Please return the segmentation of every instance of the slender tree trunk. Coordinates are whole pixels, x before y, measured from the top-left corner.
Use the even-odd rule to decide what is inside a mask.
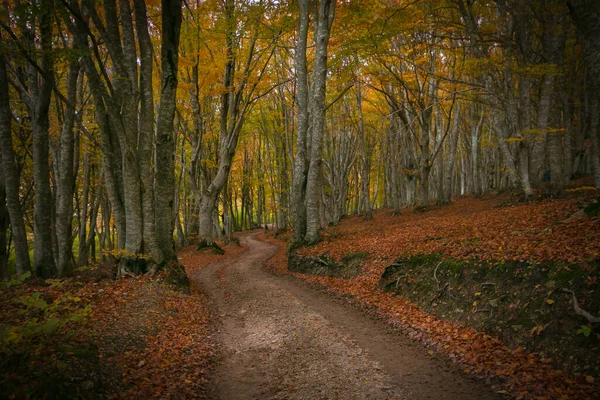
[[[365,135],[362,101],[362,96],[361,83],[357,72],[356,87],[356,94],[358,117],[358,132],[360,140],[361,158],[361,168],[360,172],[362,197],[362,210],[365,214],[365,219],[369,220],[372,219],[372,211],[370,203],[370,175],[371,163],[370,150],[368,145],[368,141]],[[356,61],[358,64],[358,59],[356,56]]]
[[[306,192],[306,234],[304,240],[310,244],[320,242],[320,230],[321,226],[320,211],[322,173],[321,169],[325,115],[325,102],[327,71],[327,56],[330,31],[335,13],[335,0],[321,0],[319,4],[318,25],[316,32],[316,50],[313,71],[313,77],[310,109],[313,115],[310,115],[311,139],[310,159],[307,177]]]
[[[156,169],[156,224],[158,244],[166,260],[177,259],[174,249],[173,234],[174,223],[173,218],[173,197],[175,185],[175,170],[174,161],[175,157],[174,122],[176,102],[176,94],[178,83],[177,75],[178,67],[179,42],[181,29],[182,15],[181,0],[162,0],[161,86],[161,93],[159,109],[157,119],[157,137],[156,152],[157,164],[161,166]]]
[[[480,111],[479,119],[476,125],[475,124],[471,126],[471,143],[472,165],[472,174],[473,194],[476,196],[481,196],[482,192],[482,185],[481,178],[479,172],[479,140],[480,132],[484,117],[483,112],[476,107],[474,107],[473,112],[475,118],[477,111]]]
[[[56,233],[58,245],[58,276],[67,276],[71,274],[73,269],[72,238],[73,206],[74,182],[74,134],[73,130],[75,119],[75,109],[77,93],[77,84],[80,67],[77,62],[72,62],[69,66],[67,78],[67,99],[70,106],[66,109],[62,127],[60,143],[60,153],[58,171],[56,195],[57,201],[56,228]]]
[[[78,255],[77,266],[83,266],[88,262],[89,256],[89,249],[86,245],[87,239],[87,223],[89,203],[90,173],[90,163],[89,148],[86,141],[84,152],[83,169],[80,210],[79,217],[79,235]]]
[[[453,191],[453,184],[454,166],[456,158],[458,139],[459,135],[458,135],[460,115],[461,103],[458,101],[456,108],[450,133],[450,138],[448,152],[448,157],[445,164],[444,179],[444,187],[442,203],[448,204],[451,202]]]
[[[32,66],[30,66],[30,83],[33,89],[31,116],[31,122],[33,134],[33,161],[35,193],[34,214],[34,268],[37,275],[45,279],[56,276],[57,272],[54,255],[52,237],[52,194],[50,184],[49,151],[49,110],[53,83],[53,73],[50,51],[51,51],[52,29],[51,23],[52,19],[51,11],[52,5],[50,1],[42,1],[43,10],[40,25],[42,54],[40,64],[43,76]],[[33,83],[39,79],[41,83]]]
[[[579,38],[582,43],[583,53],[586,64],[590,97],[590,117],[591,122],[588,132],[592,145],[592,163],[595,183],[596,187],[600,189],[600,146],[599,139],[600,131],[599,122],[600,114],[598,96],[600,89],[600,4],[595,0],[567,0],[567,4],[572,18],[578,31]]]
[[[2,155],[3,170],[3,177],[6,194],[6,203],[10,220],[12,236],[12,240],[14,245],[16,260],[16,273],[21,274],[31,271],[27,237],[19,195],[20,176],[12,141],[11,116],[7,73],[5,56],[0,51],[0,151]]]
[[[9,251],[8,253],[7,231],[9,224],[9,217],[6,205],[6,194],[4,178],[4,172],[2,160],[2,155],[0,152],[0,280],[7,280],[9,276],[8,273],[8,261]]]
[[[431,166],[431,154],[429,140],[429,132],[431,120],[431,110],[423,112],[420,118],[424,120],[420,125],[421,134],[420,135],[420,145],[421,151],[419,165],[419,206],[426,209],[429,205],[429,182]]]
[[[591,158],[592,170],[595,182],[597,188],[600,188],[600,142],[599,138],[600,130],[600,102],[597,97],[592,96],[597,96],[597,92],[590,95],[590,125],[588,133],[592,146],[591,151]]]
[[[307,52],[307,40],[309,25],[309,0],[298,0],[298,4],[300,9],[299,18],[299,29],[298,38],[296,46],[295,59],[296,82],[297,88],[297,107],[298,111],[297,120],[297,132],[295,161],[293,179],[292,201],[293,217],[293,238],[294,244],[300,244],[304,239],[306,232],[306,183],[308,166],[307,163],[307,149],[309,122],[308,105],[309,92],[306,50]]]

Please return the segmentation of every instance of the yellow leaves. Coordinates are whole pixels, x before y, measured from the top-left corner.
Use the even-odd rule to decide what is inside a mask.
[[[516,137],[511,137],[503,140],[507,143],[522,142],[524,141],[524,138]]]
[[[546,302],[548,305],[551,305],[555,303],[555,301],[551,299],[547,299]]]
[[[555,64],[546,63],[534,64],[527,64],[523,66],[518,65],[515,61],[511,66],[514,71],[521,74],[538,77],[545,76],[545,75],[556,76],[560,75],[564,72]]]
[[[598,190],[594,187],[592,186],[580,186],[580,187],[568,189],[566,189],[566,192],[571,192],[588,191],[594,191]]]
[[[561,133],[565,132],[565,128],[556,128],[548,127],[544,129],[535,128],[525,129],[524,128],[521,132],[522,135],[526,135],[537,136],[546,135],[550,133]]]

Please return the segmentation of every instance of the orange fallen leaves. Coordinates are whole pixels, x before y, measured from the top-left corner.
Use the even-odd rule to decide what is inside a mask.
[[[192,282],[190,295],[171,290],[161,279],[160,273],[153,278],[146,276],[127,277],[114,280],[107,274],[102,278],[89,280],[65,279],[48,284],[36,280],[4,290],[0,290],[0,304],[3,310],[0,316],[0,324],[20,324],[19,309],[11,299],[39,292],[40,296],[50,302],[68,294],[75,304],[90,304],[94,313],[83,323],[67,325],[69,332],[61,331],[61,335],[67,333],[76,340],[79,347],[89,343],[98,350],[99,364],[95,365],[96,370],[81,371],[81,379],[94,380],[92,390],[109,398],[139,399],[168,398],[206,398],[206,386],[215,351],[214,344],[210,338],[212,317],[207,307],[208,303],[200,289]],[[179,257],[189,274],[207,264],[246,251],[240,247],[224,247],[227,253],[223,256],[207,253],[197,253],[193,246],[180,251]],[[49,346],[61,345],[62,336],[57,336],[52,343],[47,343],[43,355],[48,356],[34,368],[45,369],[54,352]],[[35,377],[11,377],[23,387],[15,392],[16,398],[22,398],[24,388],[35,388]]]
[[[566,219],[578,210],[578,199],[552,200],[507,207],[497,207],[507,198],[494,198],[486,200],[463,198],[448,206],[417,214],[406,211],[400,217],[390,217],[390,210],[375,211],[373,221],[364,221],[358,216],[347,218],[339,226],[327,229],[335,235],[314,246],[300,249],[302,255],[315,256],[325,254],[338,261],[346,254],[356,252],[368,252],[370,257],[363,265],[363,274],[352,280],[306,275],[294,273],[297,277],[325,286],[332,291],[349,295],[361,304],[374,310],[412,338],[434,348],[460,365],[469,373],[489,378],[500,377],[505,381],[505,387],[519,399],[584,399],[599,395],[598,389],[588,378],[574,377],[552,367],[552,363],[525,352],[520,348],[511,351],[496,338],[473,329],[437,319],[403,298],[377,289],[378,280],[385,267],[398,258],[421,254],[441,253],[445,257],[464,259],[476,258],[489,261],[510,260],[546,262],[584,263],[598,259],[600,252],[600,227],[597,221],[584,216]],[[278,254],[268,262],[277,273],[287,273],[287,257],[284,245]]]

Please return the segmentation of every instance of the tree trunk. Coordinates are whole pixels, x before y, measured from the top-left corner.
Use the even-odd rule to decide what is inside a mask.
[[[75,109],[77,94],[77,83],[79,75],[80,65],[76,62],[72,62],[69,66],[67,78],[67,99],[69,103],[64,117],[61,134],[60,145],[60,156],[58,162],[58,172],[56,194],[57,201],[56,224],[56,233],[58,245],[58,263],[57,267],[59,276],[69,276],[73,271],[72,236],[73,208],[74,178],[74,134],[73,130],[75,119]]]
[[[419,143],[421,151],[419,163],[419,207],[426,208],[429,206],[429,182],[431,166],[431,154],[429,140],[429,133],[431,121],[431,109],[423,111],[421,116],[422,122],[420,125],[420,143]]]
[[[453,191],[453,182],[454,166],[456,158],[456,154],[459,134],[458,136],[461,104],[459,101],[454,112],[455,112],[450,133],[450,137],[447,162],[445,163],[444,180],[445,181],[443,194],[442,203],[447,204],[451,202]]]
[[[370,203],[370,179],[371,159],[370,150],[364,127],[361,84],[357,71],[356,88],[356,95],[358,118],[358,134],[360,139],[361,157],[361,168],[360,172],[362,197],[362,212],[364,212],[366,221],[372,219],[372,211]],[[356,62],[358,65],[358,57],[356,57]]]
[[[308,165],[307,164],[307,149],[309,122],[308,105],[309,91],[307,65],[307,38],[309,26],[309,0],[298,0],[298,4],[300,9],[299,18],[299,28],[298,39],[296,44],[295,59],[296,82],[297,88],[297,107],[298,111],[297,120],[297,126],[296,149],[293,179],[292,194],[293,224],[293,244],[297,245],[303,242],[306,232],[306,190]]]
[[[86,245],[87,239],[87,224],[89,201],[90,177],[90,163],[89,148],[86,141],[84,152],[83,169],[80,210],[79,217],[79,235],[78,256],[77,265],[81,267],[87,264],[89,257],[89,249]]]
[[[45,279],[55,277],[57,273],[54,255],[52,237],[52,194],[50,184],[49,151],[49,111],[53,82],[53,72],[50,53],[52,37],[51,14],[52,4],[48,1],[42,1],[42,13],[40,25],[42,54],[40,64],[43,76],[32,66],[29,67],[31,80],[32,102],[30,110],[33,135],[33,161],[35,193],[34,214],[34,268],[37,275]],[[39,78],[40,83],[36,82]]]
[[[590,101],[590,115],[591,123],[588,131],[592,145],[592,163],[595,183],[596,187],[600,189],[600,151],[599,136],[600,132],[599,125],[600,102],[598,100],[598,94],[600,91],[600,4],[595,0],[567,0],[567,4],[572,18],[577,29],[579,38],[582,44],[584,58],[586,62],[587,74],[590,85],[589,93],[593,101]]]
[[[6,206],[6,194],[4,178],[4,173],[2,159],[2,155],[0,152],[0,280],[6,280],[9,278],[8,271],[8,260],[9,252],[7,238],[7,231],[9,224],[9,218]]]
[[[16,273],[21,274],[31,271],[27,237],[19,195],[20,177],[12,142],[11,116],[7,73],[5,56],[0,51],[0,149],[3,166],[3,177],[6,194],[6,203],[11,225],[12,239],[14,245],[16,260]]]
[[[304,240],[310,244],[320,242],[320,231],[321,225],[320,212],[322,173],[321,169],[325,115],[325,102],[327,71],[327,56],[330,31],[335,13],[335,0],[321,0],[319,4],[318,26],[316,30],[316,49],[313,70],[313,79],[310,103],[310,109],[313,115],[310,115],[311,141],[310,158],[306,183],[306,234]]]
[[[475,196],[482,196],[482,187],[481,178],[479,172],[479,140],[480,132],[484,117],[483,112],[476,107],[473,107],[473,117],[475,117],[478,110],[480,114],[477,124],[473,124],[471,127],[471,143],[472,165],[472,191]],[[475,121],[473,118],[473,123]]]
[[[180,36],[182,17],[181,0],[162,0],[161,86],[161,94],[157,120],[156,162],[160,167],[156,168],[156,227],[158,244],[166,260],[176,259],[173,238],[173,197],[175,185],[175,170],[174,161],[175,157],[174,122],[176,102],[179,40]]]

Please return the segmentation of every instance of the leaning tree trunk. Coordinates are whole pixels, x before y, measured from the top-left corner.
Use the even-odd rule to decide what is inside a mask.
[[[200,203],[200,216],[199,220],[200,240],[209,245],[213,244],[215,238],[215,229],[218,225],[218,218],[213,218],[217,213],[215,208],[220,194],[227,181],[243,124],[249,108],[253,101],[252,96],[258,82],[262,76],[263,69],[255,82],[249,85],[249,78],[257,60],[261,56],[257,53],[256,44],[259,32],[255,30],[248,46],[248,52],[246,60],[237,83],[235,45],[237,24],[235,18],[235,0],[226,0],[225,4],[226,24],[226,53],[227,59],[223,79],[224,91],[221,96],[220,113],[220,147],[219,166],[216,175],[203,191]],[[269,54],[273,54],[274,46]],[[216,230],[221,231],[219,227]]]
[[[4,172],[0,177],[4,182],[6,194],[6,204],[11,225],[12,239],[14,245],[16,261],[16,273],[21,274],[31,271],[26,229],[19,197],[20,177],[12,142],[11,116],[7,73],[5,56],[0,51],[0,149]]]

